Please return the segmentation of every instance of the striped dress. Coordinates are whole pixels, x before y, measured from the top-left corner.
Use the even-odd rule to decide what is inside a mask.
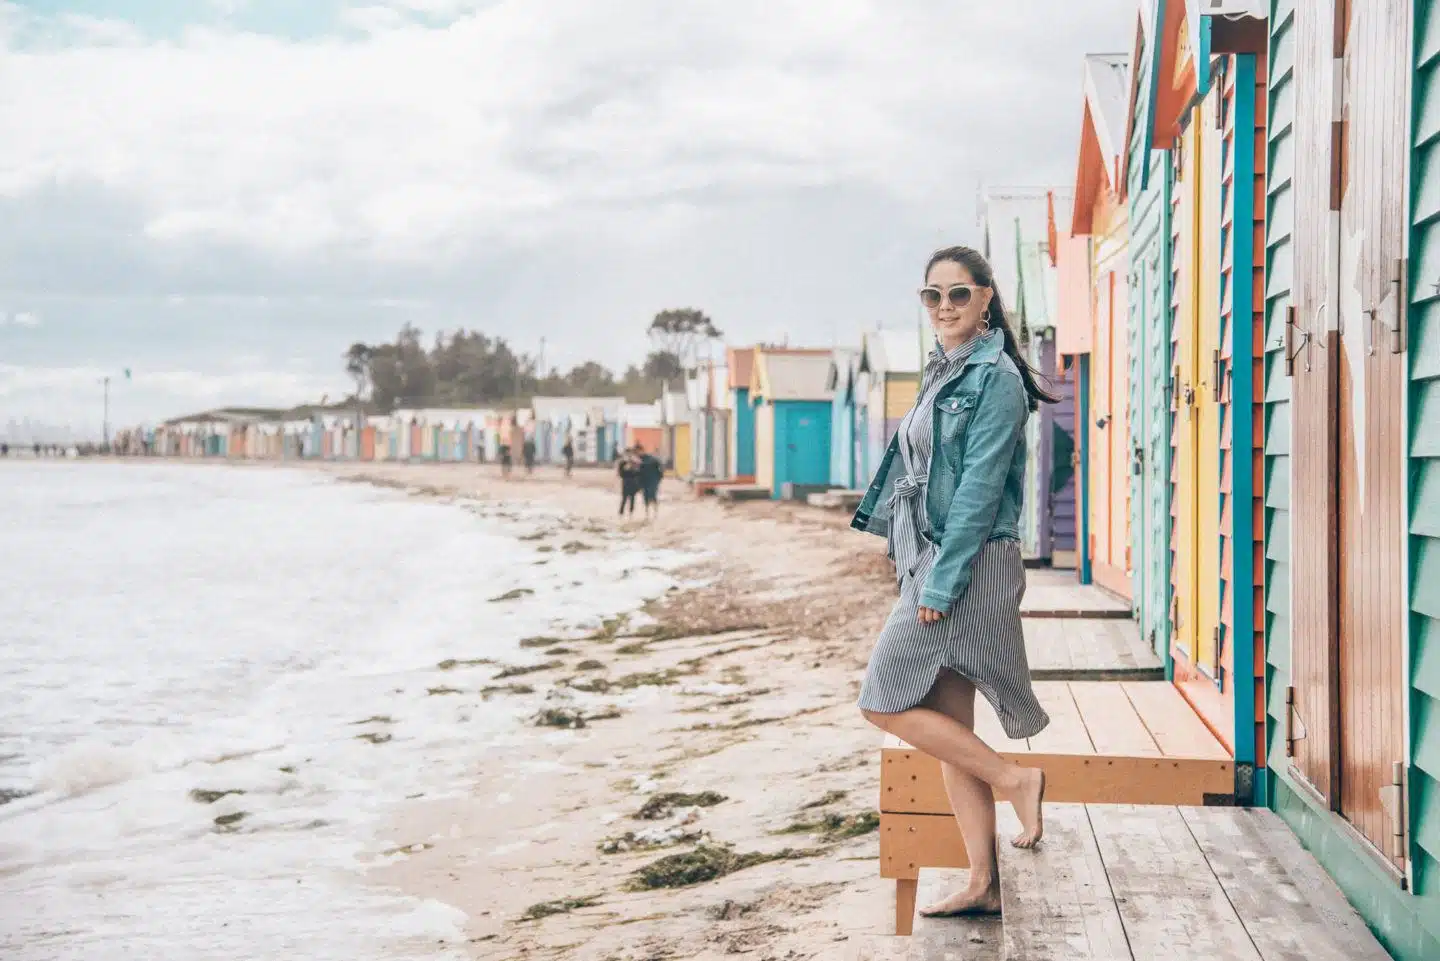
[[[940,621],[922,625],[918,620],[919,598],[938,549],[930,536],[925,496],[933,445],[932,407],[940,390],[959,370],[983,338],[978,336],[946,353],[938,345],[926,364],[919,398],[898,429],[898,443],[903,469],[892,494],[889,549],[896,566],[900,595],[876,643],[859,698],[860,708],[882,713],[898,713],[917,706],[928,695],[943,667],[969,679],[993,707],[1008,737],[1018,739],[1032,736],[1048,726],[1049,718],[1035,696],[1029,676],[1019,607],[1025,591],[1025,574],[1019,541],[1010,537],[987,541],[974,559],[969,587]]]

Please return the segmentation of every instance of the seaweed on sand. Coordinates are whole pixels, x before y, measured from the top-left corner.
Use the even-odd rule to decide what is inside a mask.
[[[503,669],[493,676],[492,680],[500,680],[554,669],[564,665],[559,661],[547,661],[539,664],[511,666]]]
[[[448,658],[440,662],[436,665],[438,669],[447,671],[452,670],[458,667],[467,667],[489,665],[493,665],[495,661],[488,658],[480,658],[462,659]]]
[[[827,841],[837,841],[861,836],[877,831],[879,824],[878,812],[870,809],[846,816],[835,812],[826,813],[817,821],[797,821],[776,833],[783,834],[793,834],[798,833],[817,834]]]
[[[701,844],[692,850],[665,856],[635,871],[626,886],[628,890],[635,891],[685,887],[710,881],[757,865],[783,860],[793,860],[816,855],[820,851],[788,848],[775,852],[758,852],[736,853],[730,845]]]
[[[534,594],[534,590],[530,588],[517,588],[490,599],[490,603],[495,603],[516,600]]]
[[[592,895],[584,897],[542,902],[530,906],[520,917],[520,921],[535,921],[555,915],[568,913],[572,911],[593,906],[599,903],[600,895]]]
[[[192,789],[189,793],[189,798],[193,801],[204,804],[212,804],[224,797],[230,795],[242,795],[247,793],[241,789],[214,790]]]
[[[643,804],[634,817],[641,820],[659,820],[668,817],[676,808],[691,807],[712,807],[729,799],[725,796],[713,791],[704,791],[696,793],[674,792],[663,792],[652,796]]]

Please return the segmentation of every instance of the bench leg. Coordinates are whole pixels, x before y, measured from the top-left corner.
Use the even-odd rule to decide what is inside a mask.
[[[907,936],[912,935],[918,885],[918,879],[896,879],[896,935]]]

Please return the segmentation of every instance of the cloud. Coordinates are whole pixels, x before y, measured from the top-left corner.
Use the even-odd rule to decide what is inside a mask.
[[[703,306],[738,344],[763,337],[824,345],[854,339],[858,328],[914,324],[914,274],[933,245],[975,240],[973,200],[980,182],[1063,183],[1073,177],[1083,52],[1130,48],[1135,0],[1013,0],[1005,4],[836,0],[819,9],[808,0],[555,0],[527,4],[494,0],[334,0],[306,5],[303,29],[292,22],[301,6],[278,0],[193,4],[183,24],[45,19],[0,1],[0,298],[46,317],[34,334],[6,339],[3,358],[31,370],[120,368],[138,362],[175,371],[212,371],[219,357],[252,357],[254,381],[226,380],[227,389],[265,391],[270,370],[335,372],[348,342],[387,336],[407,320],[425,329],[482,328],[533,352],[546,335],[548,358],[563,366],[595,358],[618,368],[644,355],[644,327],[655,311],[682,303]],[[164,382],[146,400],[145,417],[196,401],[181,382]],[[11,391],[1,415],[41,398]]]
[[[900,8],[857,0],[833,3],[822,18],[808,0],[714,0],[678,5],[651,0],[596,4],[583,0],[479,6],[457,0],[410,0],[351,8],[345,19],[366,29],[363,37],[302,43],[271,36],[195,27],[178,43],[81,43],[66,50],[11,53],[14,92],[0,100],[0,128],[10,132],[0,164],[0,195],[14,196],[60,184],[102,184],[141,206],[146,236],[163,243],[232,242],[282,254],[326,252],[384,259],[443,258],[476,239],[526,242],[571,225],[603,233],[617,208],[658,217],[664,201],[713,189],[800,189],[861,182],[918,202],[939,199],[959,169],[1030,179],[1048,170],[1078,124],[1079,64],[1045,56],[1067,29],[1094,18],[1093,4],[1018,2],[1004,6],[941,4]],[[458,18],[432,28],[408,17],[416,11]]]

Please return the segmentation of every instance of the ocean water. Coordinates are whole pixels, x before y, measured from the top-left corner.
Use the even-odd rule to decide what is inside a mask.
[[[499,739],[532,736],[516,698],[481,698],[495,666],[438,667],[449,658],[524,663],[539,656],[517,644],[526,635],[576,633],[671,589],[682,555],[641,550],[603,531],[564,532],[552,544],[580,538],[597,550],[541,553],[533,534],[557,529],[560,515],[487,503],[438,503],[301,471],[156,465],[0,463],[0,958],[12,961],[304,958],[310,961],[461,957],[463,916],[449,906],[407,898],[365,882],[364,870],[396,845],[423,839],[385,837],[386,824],[407,798],[466,795],[489,746]],[[511,601],[490,600],[517,589],[535,591]]]

